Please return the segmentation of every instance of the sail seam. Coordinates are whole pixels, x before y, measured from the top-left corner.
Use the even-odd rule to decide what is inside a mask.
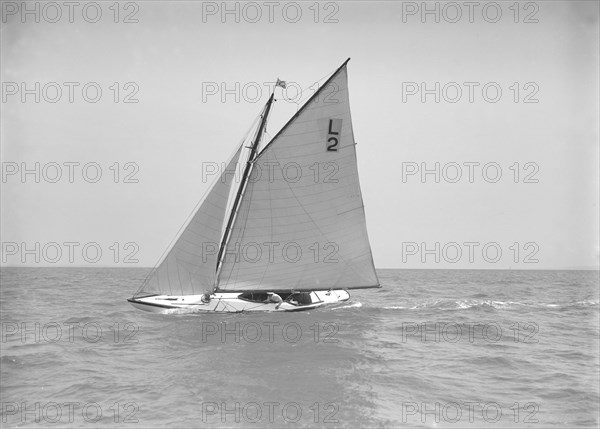
[[[327,235],[322,231],[320,227],[314,219],[308,212],[300,200],[299,200],[294,191],[291,187],[289,183],[288,182],[288,187],[290,191],[298,203],[299,205],[308,217],[313,223],[321,235],[322,236],[329,242],[331,242],[330,241]],[[340,257],[344,262],[345,266],[349,266],[348,262],[340,255]],[[336,286],[339,282],[340,277],[338,275],[338,279],[335,284]],[[277,159],[275,152],[273,155],[274,155],[275,159]],[[353,270],[354,271],[353,267],[349,267]]]

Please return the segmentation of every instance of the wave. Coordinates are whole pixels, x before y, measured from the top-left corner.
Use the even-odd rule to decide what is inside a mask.
[[[399,306],[401,305],[385,306],[381,308],[388,310],[420,310],[427,309],[450,310],[458,310],[482,308],[497,309],[515,309],[520,307],[541,308],[571,308],[592,307],[600,305],[598,300],[587,300],[568,303],[537,303],[525,302],[476,299],[454,300],[449,300],[439,299],[437,300],[421,302],[413,305]]]
[[[1,363],[8,366],[9,365],[24,365],[27,363],[19,356],[10,355],[7,355],[0,357],[0,363]]]
[[[356,303],[332,308],[332,310],[336,310],[352,308],[359,308],[363,306],[364,305],[360,302],[358,302]]]

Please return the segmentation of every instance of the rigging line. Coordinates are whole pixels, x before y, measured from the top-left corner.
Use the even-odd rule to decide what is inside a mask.
[[[218,180],[222,180],[219,174],[211,183],[204,193],[193,208],[168,245],[159,258],[157,262],[144,279],[141,285],[136,292],[134,296],[141,292],[147,285],[151,277],[155,274],[157,270],[164,261],[173,248],[182,232],[188,225],[208,194],[213,188]],[[235,146],[233,151],[227,159],[227,165],[230,163],[237,152],[244,143],[248,135],[257,122],[260,115],[255,118],[255,119],[250,127],[246,132],[240,143]],[[172,293],[169,281],[169,288],[171,295]],[[157,284],[159,284],[158,277],[157,279]]]
[[[245,162],[243,154],[245,149],[248,149],[247,143],[251,143],[254,139],[254,133],[250,133],[256,126],[256,125],[260,120],[263,114],[258,114],[249,129],[247,131],[244,137],[242,142],[243,148],[240,154],[240,157],[236,166],[235,171],[235,180],[240,182],[242,173],[242,168],[241,166],[247,162],[247,158]],[[228,202],[225,213],[230,213],[231,210],[235,201],[235,192],[231,190],[236,188],[233,185],[228,192]],[[226,223],[221,218],[221,237],[225,231]]]
[[[242,311],[250,311],[255,309],[258,308],[264,307],[267,303],[259,303],[255,305],[256,306],[246,308]]]
[[[315,81],[312,85],[308,85],[300,90],[300,94],[305,94],[309,88],[316,84],[317,86],[317,92],[320,87],[320,82],[325,80],[334,73],[338,69],[333,69],[332,71],[327,73],[320,78]],[[282,91],[282,98],[286,101],[297,105],[297,113],[300,108],[302,103],[309,99],[313,95],[307,95],[301,98],[297,101],[293,101],[293,99],[285,97]]]
[[[230,304],[226,302],[224,301],[226,300],[221,300],[222,304],[223,302],[224,309],[230,310],[234,310],[230,312],[237,312],[237,308]]]
[[[242,242],[244,239],[246,231],[246,227],[248,220],[248,214],[252,200],[253,189],[254,191],[253,182],[249,181],[244,191],[245,200],[241,202],[236,215],[236,220],[232,226],[231,236],[230,234],[229,240],[231,240],[233,233],[233,228],[238,225],[239,220],[239,216],[243,214],[242,208],[246,214],[243,221],[243,227],[238,228],[238,234],[237,238],[238,242]],[[237,264],[237,272],[239,275],[240,265],[241,264],[233,262],[231,266],[231,269],[227,278],[227,284],[230,280],[233,275],[234,270]],[[226,248],[224,251],[223,260],[221,268],[220,275],[222,275],[222,272],[225,265],[225,259],[227,255]],[[242,204],[247,201],[247,205]],[[229,248],[229,242],[227,246]],[[237,280],[237,274],[236,277]]]
[[[230,218],[222,239],[223,241],[217,263],[217,275],[215,279],[215,285],[218,285],[222,272],[227,254],[227,250],[230,241],[233,235],[235,225],[241,210],[243,201],[241,197],[236,207],[235,198],[232,204]],[[248,180],[244,181],[244,177],[242,177],[242,183],[240,185],[238,192],[241,194],[246,195],[249,185]],[[251,163],[252,152],[250,152],[247,159],[246,164]],[[259,138],[258,131],[255,139]],[[248,178],[251,174],[251,171],[248,175]]]
[[[241,181],[231,205],[227,223],[223,232],[217,260],[215,284],[213,287],[218,284],[221,270],[225,256],[224,252],[231,237],[233,231],[232,229],[234,225],[242,202],[242,198],[248,186],[248,178],[251,173],[253,165],[251,161],[257,150],[257,147],[260,142],[261,133],[264,128],[265,122],[265,116],[268,107],[273,98],[273,94],[270,100],[263,110],[260,116],[261,120],[261,124],[257,130],[252,142],[248,156],[245,163],[245,167],[242,176]]]

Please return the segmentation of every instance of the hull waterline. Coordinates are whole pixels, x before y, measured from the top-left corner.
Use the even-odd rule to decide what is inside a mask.
[[[165,314],[182,312],[183,313],[207,312],[228,313],[251,312],[283,312],[304,311],[345,301],[351,297],[347,290],[331,290],[329,291],[319,291],[305,292],[304,296],[310,295],[310,299],[300,300],[295,299],[297,294],[292,294],[285,300],[281,302],[264,302],[243,298],[248,294],[236,293],[213,293],[208,300],[204,295],[193,295],[179,296],[157,295],[130,298],[126,300],[135,308],[146,311]]]

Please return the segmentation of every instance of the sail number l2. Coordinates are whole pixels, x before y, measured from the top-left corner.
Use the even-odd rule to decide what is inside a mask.
[[[329,119],[327,141],[326,147],[327,151],[338,151],[338,147],[342,125],[342,119],[336,118],[334,119]]]

